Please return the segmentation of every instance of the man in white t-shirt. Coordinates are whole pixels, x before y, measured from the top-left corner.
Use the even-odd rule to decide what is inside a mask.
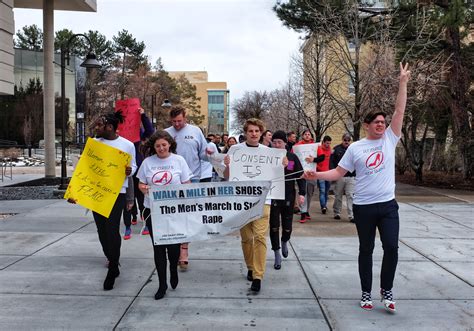
[[[266,199],[262,217],[247,224],[240,229],[242,250],[248,271],[247,276],[247,280],[252,281],[251,290],[255,292],[259,292],[261,288],[261,284],[265,272],[266,264],[266,254],[267,250],[266,237],[269,225],[269,219],[271,203],[271,199]],[[231,160],[229,155],[231,155],[234,148],[241,146],[245,146],[253,148],[270,148],[258,142],[259,141],[265,129],[264,123],[260,120],[255,118],[246,119],[243,129],[246,137],[246,141],[231,147],[228,153],[224,159],[224,163],[226,167],[224,174],[225,178],[229,179],[230,168],[229,168]],[[285,157],[282,164],[285,168],[288,163],[288,159]]]
[[[184,107],[177,105],[170,108],[170,122],[173,125],[165,129],[173,138],[177,144],[177,149],[176,154],[182,156],[193,173],[191,180],[191,182],[199,182],[201,178],[201,160],[208,161],[207,154],[212,154],[212,151],[208,151],[207,148],[208,143],[199,127],[187,123],[186,115],[186,111]],[[179,265],[182,270],[188,269],[188,243],[183,243],[181,246],[181,251],[179,261]]]
[[[336,168],[325,172],[318,172],[310,171],[303,174],[305,179],[321,179],[331,181],[337,180],[349,172],[356,171],[356,180],[353,204],[354,219],[356,224],[359,238],[359,256],[358,261],[362,292],[360,305],[363,309],[371,310],[373,306],[371,298],[372,276],[372,257],[375,241],[376,229],[378,228],[384,252],[381,271],[381,293],[385,309],[390,312],[395,312],[395,303],[393,299],[392,289],[398,258],[398,247],[399,225],[398,205],[395,199],[395,148],[400,138],[407,97],[407,86],[410,76],[407,63],[404,67],[401,63],[400,70],[399,88],[394,111],[390,126],[386,127],[386,114],[382,111],[372,111],[364,119],[364,128],[367,134],[365,138],[350,145]]]

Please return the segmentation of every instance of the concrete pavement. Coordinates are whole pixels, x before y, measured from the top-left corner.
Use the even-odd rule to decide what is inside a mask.
[[[469,192],[450,192],[398,185],[401,221],[399,260],[394,290],[398,312],[394,315],[386,314],[380,302],[374,301],[375,310],[368,312],[359,308],[360,289],[357,268],[358,243],[354,225],[348,222],[344,214],[342,221],[333,220],[331,211],[325,215],[320,213],[317,198],[313,202],[311,222],[300,225],[296,214],[289,258],[283,261],[281,270],[273,270],[273,252],[269,250],[267,256],[267,271],[259,295],[250,293],[238,234],[226,236],[218,240],[190,243],[190,269],[181,273],[178,289],[168,291],[164,299],[156,302],[153,297],[158,287],[150,238],[139,235],[140,225],[132,226],[134,234],[130,240],[122,242],[121,274],[113,291],[104,292],[101,285],[106,274],[105,262],[91,214],[85,215],[84,208],[56,200],[0,201],[0,329],[135,329],[150,328],[168,330],[254,329],[259,330],[362,330],[375,329],[436,330],[472,330],[474,326],[474,196]],[[378,240],[374,257],[374,275],[373,296],[376,300],[382,251]]]

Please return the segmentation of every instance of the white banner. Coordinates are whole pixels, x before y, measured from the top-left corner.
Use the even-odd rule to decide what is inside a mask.
[[[154,187],[149,193],[154,241],[155,245],[171,244],[205,240],[219,236],[225,235],[239,229],[249,222],[262,217],[265,199],[270,187],[270,181],[246,181],[244,182],[220,182],[198,183]]]
[[[310,162],[308,162],[305,160],[308,156],[315,157],[317,156],[317,151],[319,144],[320,143],[314,143],[310,144],[306,144],[294,145],[292,148],[294,154],[296,154],[300,161],[305,171],[310,170],[316,171],[316,163]]]
[[[229,181],[267,180],[271,181],[271,188],[266,198],[272,199],[285,200],[285,179],[283,163],[283,159],[286,155],[286,149],[264,148],[254,148],[241,145],[233,145],[228,153],[231,159],[229,170]]]

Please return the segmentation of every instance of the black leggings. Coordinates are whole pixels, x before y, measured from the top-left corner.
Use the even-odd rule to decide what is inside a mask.
[[[105,217],[95,212],[93,214],[99,238],[104,254],[109,261],[109,266],[118,266],[119,262],[121,245],[120,226],[120,221],[123,208],[124,209],[126,197],[124,193],[120,193],[118,196],[116,201],[108,218]]]
[[[272,248],[272,250],[276,250],[280,249],[279,231],[280,223],[280,218],[281,220],[282,232],[281,241],[287,241],[291,238],[293,216],[294,194],[285,200],[272,200],[270,212],[270,216],[269,220],[270,224],[270,237]]]
[[[156,266],[159,282],[160,287],[164,287],[167,283],[167,256],[170,263],[170,274],[174,274],[177,275],[177,266],[179,258],[180,252],[180,244],[160,245],[154,245],[153,238],[153,232],[152,221],[150,215],[150,209],[145,207],[144,212],[144,218],[150,233],[150,237],[153,245],[155,266]]]
[[[362,291],[371,292],[372,284],[372,268],[373,262],[372,258],[375,242],[376,228],[378,228],[383,249],[384,250],[381,271],[381,278],[380,285],[382,289],[391,290],[393,286],[393,282],[398,261],[399,216],[398,211],[399,207],[395,199],[391,201],[366,205],[353,205],[354,217],[359,238],[359,256],[358,260],[359,266],[359,272]]]

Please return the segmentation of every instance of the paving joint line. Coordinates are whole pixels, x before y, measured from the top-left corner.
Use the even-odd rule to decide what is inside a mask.
[[[0,270],[3,270],[29,257],[30,257],[46,248],[69,236],[84,228],[92,223],[92,221],[89,221],[84,225],[73,231],[69,233],[67,233],[63,236],[54,241],[51,242],[42,247],[28,255],[22,256],[24,257],[20,259],[9,264]]]
[[[473,228],[458,222],[444,216],[438,214],[434,212],[429,210],[413,204],[414,203],[405,202],[405,204],[409,205],[415,208],[417,208],[426,212],[430,213],[439,217],[447,220],[456,224],[472,230]]]
[[[424,257],[428,260],[447,272],[451,274],[463,282],[472,287],[473,287],[470,283],[453,272],[443,266],[433,259],[429,257],[417,249],[404,242],[403,239],[399,239],[399,241],[408,247]]]
[[[120,317],[116,324],[114,325],[113,330],[116,330],[119,325],[132,306],[139,296],[148,283],[152,282],[152,278],[155,271],[156,271],[156,266],[152,271],[150,275],[141,287],[137,293],[132,299],[128,306],[125,309],[123,313]]]
[[[324,318],[330,330],[333,331],[334,329],[329,319],[328,314],[319,299],[315,289],[313,287],[305,270],[303,267],[302,263],[293,246],[290,240],[290,244],[299,265],[308,284],[320,308]]]

